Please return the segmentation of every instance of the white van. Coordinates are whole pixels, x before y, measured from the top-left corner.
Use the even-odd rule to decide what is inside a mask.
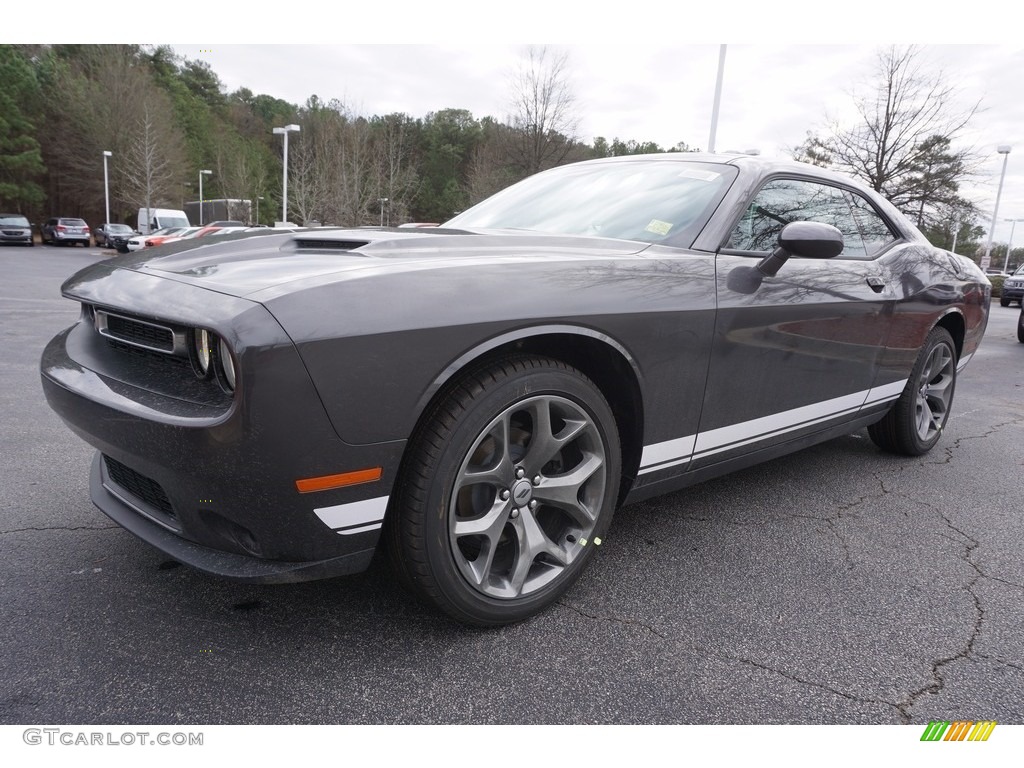
[[[187,227],[191,226],[186,214],[181,210],[154,208],[139,208],[137,230],[142,234],[149,234],[155,231],[169,227]]]

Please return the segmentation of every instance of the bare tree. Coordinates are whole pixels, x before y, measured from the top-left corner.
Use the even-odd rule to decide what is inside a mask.
[[[373,143],[374,164],[378,199],[386,199],[388,222],[408,221],[409,210],[417,188],[417,176],[414,164],[412,131],[415,121],[403,114],[393,114],[374,119],[375,133]]]
[[[122,162],[118,166],[117,176],[120,199],[132,206],[148,209],[172,204],[180,189],[181,181],[180,169],[184,162],[184,151],[179,134],[170,127],[173,123],[171,107],[162,92],[152,92],[144,96],[133,108],[134,119]]]
[[[980,103],[963,107],[958,104],[958,92],[941,72],[926,72],[921,49],[892,47],[878,54],[873,93],[853,96],[859,119],[852,125],[844,125],[832,119],[826,136],[809,134],[806,141],[794,151],[794,157],[820,165],[836,167],[860,178],[923,226],[931,226],[947,218],[954,208],[961,213],[971,205],[959,195],[960,185],[971,177],[977,165],[977,155],[969,148],[959,148],[954,145],[979,109]]]
[[[571,87],[568,54],[551,51],[546,47],[530,47],[525,58],[511,83],[512,114],[509,122],[512,129],[508,136],[507,149],[511,161],[518,166],[524,176],[559,165],[566,160],[578,140],[579,117],[576,108],[576,99]]]

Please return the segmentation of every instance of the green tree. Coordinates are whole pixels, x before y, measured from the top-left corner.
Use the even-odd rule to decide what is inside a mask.
[[[469,206],[469,182],[475,151],[483,138],[484,132],[481,125],[467,109],[445,109],[427,115],[422,124],[419,170],[419,187],[415,202],[414,217],[421,221],[444,222],[456,212]]]
[[[0,49],[0,208],[24,212],[33,215],[38,213],[44,199],[43,187],[38,182],[45,170],[40,145],[35,136],[36,128],[30,111],[39,101],[39,87],[32,67],[14,46],[2,45]]]

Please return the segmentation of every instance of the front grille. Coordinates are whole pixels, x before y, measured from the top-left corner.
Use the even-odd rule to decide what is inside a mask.
[[[109,477],[117,486],[128,494],[165,515],[172,520],[177,519],[170,501],[160,484],[113,459],[108,456],[103,456]]]
[[[105,335],[127,343],[165,352],[172,352],[174,348],[174,336],[170,328],[153,324],[122,316],[107,313],[103,313],[106,321]]]

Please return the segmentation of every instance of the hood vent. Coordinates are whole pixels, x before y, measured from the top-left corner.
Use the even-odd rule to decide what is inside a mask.
[[[350,251],[368,245],[370,241],[364,240],[338,240],[330,239],[296,238],[294,242],[299,250],[337,250]]]

